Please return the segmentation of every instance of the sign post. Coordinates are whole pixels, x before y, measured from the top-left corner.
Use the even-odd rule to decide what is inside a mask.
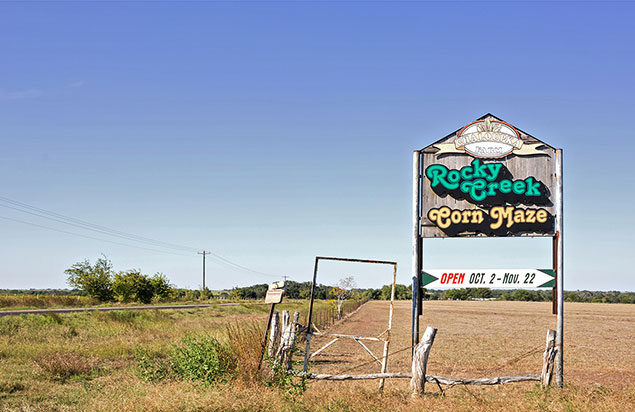
[[[563,176],[562,149],[556,150],[556,166],[555,170],[556,182],[556,232],[555,236],[557,245],[556,249],[557,253],[557,315],[556,354],[556,385],[563,388],[563,330],[564,320],[563,322],[564,310],[563,298],[564,286],[563,278],[564,272],[564,256],[563,233]]]
[[[492,115],[487,114],[413,154],[413,245],[412,274],[420,288],[451,288],[476,287],[521,289],[556,287],[557,328],[556,383],[562,387],[563,287],[563,234],[562,149],[557,149]],[[553,269],[454,269],[432,270],[423,268],[423,239],[442,237],[553,237]],[[422,313],[422,291],[413,294],[412,345],[419,342],[419,317]]]
[[[258,370],[260,370],[269,331],[275,307],[275,305],[282,302],[284,291],[285,282],[279,281],[269,285],[266,295],[265,299],[265,303],[270,303],[270,309],[267,323],[265,331],[259,359],[258,364]]]

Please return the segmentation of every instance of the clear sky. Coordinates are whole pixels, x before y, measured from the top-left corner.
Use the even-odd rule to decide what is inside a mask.
[[[410,283],[412,153],[488,112],[565,151],[565,289],[635,290],[634,158],[635,32],[633,3],[587,2],[439,2],[270,2],[0,3],[0,11],[0,197],[128,233],[188,247],[167,249],[92,232],[6,207],[12,204],[0,200],[0,288],[66,287],[64,270],[79,260],[107,255],[118,270],[139,268],[145,273],[163,272],[179,287],[201,286],[201,258],[195,251],[206,249],[260,274],[207,258],[208,286],[214,289],[274,281],[284,275],[296,281],[311,280],[314,255],[323,255],[398,260],[400,283]],[[544,239],[426,240],[425,267],[550,267],[550,243]],[[352,274],[360,286],[377,287],[390,281],[389,272],[343,266],[325,270],[320,280],[327,283]],[[163,252],[110,243],[98,239],[155,249]],[[41,226],[97,238],[80,237]]]

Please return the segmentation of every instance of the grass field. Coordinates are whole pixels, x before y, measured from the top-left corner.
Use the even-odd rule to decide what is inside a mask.
[[[393,410],[478,411],[501,410],[524,411],[635,411],[635,305],[565,303],[565,389],[545,389],[533,382],[490,387],[450,387],[442,398],[434,385],[427,385],[425,398],[412,400],[405,379],[388,380],[383,396],[377,393],[377,381],[351,382],[309,382],[305,392],[281,388],[264,381],[253,373],[260,331],[266,318],[267,306],[249,305],[224,307],[216,305],[206,309],[130,312],[86,313],[45,316],[39,315],[0,318],[0,411],[252,411],[256,410],[315,411],[374,411]],[[476,377],[539,373],[546,331],[556,324],[549,303],[511,302],[463,302],[436,301],[425,303],[422,326],[431,325],[439,329],[430,357],[428,373],[447,376]],[[189,335],[210,334],[222,341],[231,340],[240,352],[239,372],[226,379],[209,384],[172,377],[150,381],[141,373],[139,352],[151,359],[163,359],[173,346]],[[316,359],[311,368],[312,372],[377,372],[380,368],[356,342],[337,342]],[[348,319],[335,325],[328,331],[370,336],[377,335],[387,327],[388,303],[374,301],[368,303]],[[396,302],[388,371],[409,371],[410,302]],[[284,305],[292,311],[305,307],[303,301]],[[316,350],[327,337],[315,337],[311,349]],[[369,345],[375,354],[381,354],[380,345]]]

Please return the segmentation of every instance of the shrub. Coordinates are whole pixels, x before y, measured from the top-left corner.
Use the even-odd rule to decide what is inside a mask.
[[[167,277],[162,273],[156,273],[150,280],[153,291],[154,296],[159,299],[167,299],[171,297],[173,290],[169,283]]]
[[[202,335],[185,338],[180,345],[174,346],[170,354],[171,362],[171,367],[176,376],[187,379],[201,381],[208,384],[217,381],[224,381],[232,374],[236,367],[237,360],[229,345],[221,343],[215,337]]]
[[[93,267],[87,259],[82,262],[76,263],[64,272],[68,275],[67,280],[68,284],[81,290],[90,296],[101,301],[109,301],[113,299],[113,291],[112,276],[113,278],[112,263],[104,256],[96,261]]]
[[[128,270],[130,271],[117,273],[114,277],[113,286],[113,291],[116,298],[122,302],[138,301],[144,303],[150,303],[154,295],[154,289],[152,281],[148,276],[141,274],[139,270]]]

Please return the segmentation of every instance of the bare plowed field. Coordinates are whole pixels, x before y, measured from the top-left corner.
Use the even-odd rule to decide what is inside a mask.
[[[421,331],[427,324],[439,329],[430,355],[428,373],[435,375],[462,377],[487,377],[524,374],[540,374],[547,328],[555,329],[555,316],[551,314],[551,303],[492,301],[433,301],[424,303],[424,315],[421,319]],[[635,305],[567,303],[565,307],[565,333],[564,348],[565,382],[583,385],[606,385],[616,387],[635,387]],[[317,362],[311,371],[323,373],[361,373],[380,372],[380,365],[353,339],[342,339],[314,358]],[[411,302],[395,302],[395,308],[389,355],[388,372],[406,372],[410,369]],[[377,336],[387,328],[389,302],[370,301],[348,319],[334,326],[328,332],[368,336]],[[383,354],[381,342],[363,341],[378,358]],[[312,351],[316,350],[332,338],[320,335],[312,341]],[[405,381],[391,381],[391,385],[405,385]]]

